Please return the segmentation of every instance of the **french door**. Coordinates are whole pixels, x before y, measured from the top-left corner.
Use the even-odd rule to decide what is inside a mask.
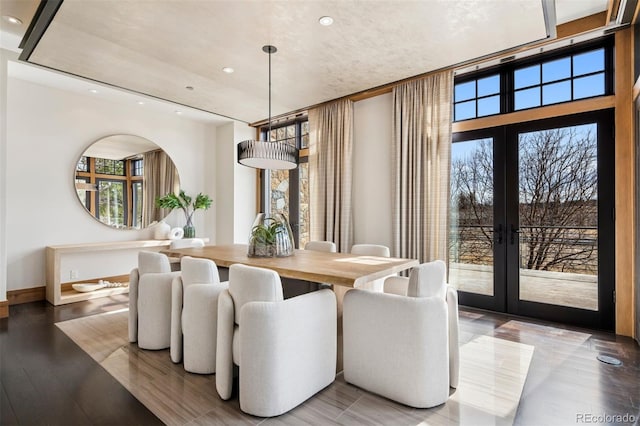
[[[461,304],[503,312],[609,330],[614,328],[614,257],[613,115],[610,110],[454,134],[452,147],[449,258],[449,282],[458,289]]]

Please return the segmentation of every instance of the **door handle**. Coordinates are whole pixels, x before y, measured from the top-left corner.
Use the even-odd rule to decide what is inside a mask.
[[[515,236],[521,232],[520,229],[516,228],[515,227],[512,223],[511,225],[510,234],[510,243],[513,244],[515,243]]]
[[[495,233],[494,240],[495,242],[496,240],[496,244],[502,244],[503,242],[503,226],[504,225],[500,224],[498,226],[493,229],[494,235]]]

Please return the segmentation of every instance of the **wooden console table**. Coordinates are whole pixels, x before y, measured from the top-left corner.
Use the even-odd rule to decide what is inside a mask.
[[[123,287],[105,288],[84,293],[76,291],[72,289],[63,289],[64,284],[61,275],[61,259],[66,255],[80,254],[90,252],[104,252],[108,251],[144,249],[154,250],[158,250],[164,247],[169,247],[171,240],[137,240],[133,241],[123,241],[100,243],[88,243],[61,245],[50,246],[46,247],[46,298],[52,305],[59,305],[122,293],[128,293],[129,289],[128,286]],[[104,277],[96,277],[86,281],[96,281]],[[122,275],[126,274],[128,275],[130,271],[122,271]]]

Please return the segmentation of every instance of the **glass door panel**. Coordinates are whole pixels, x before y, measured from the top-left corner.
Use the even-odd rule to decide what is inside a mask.
[[[513,229],[511,239],[519,235],[519,296],[520,300],[598,311],[598,160],[597,123],[590,123],[576,126],[548,129],[518,134],[519,230]]]
[[[460,291],[489,296],[494,296],[494,186],[493,138],[485,138],[452,143],[451,166],[449,258],[449,284]]]
[[[127,220],[126,213],[126,193],[124,181],[118,181],[103,179],[97,179],[98,193],[98,199],[97,204],[98,218],[100,221],[116,228],[121,228],[126,227]]]

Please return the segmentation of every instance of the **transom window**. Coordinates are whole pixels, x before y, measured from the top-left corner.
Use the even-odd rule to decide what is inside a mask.
[[[455,121],[463,120],[497,114],[500,114],[500,74],[493,75],[476,79],[455,85],[454,90],[454,111]]]
[[[553,52],[540,59],[540,55],[520,61],[503,65],[496,69],[484,71],[480,74],[463,75],[457,78],[454,85],[454,122],[497,114],[501,114],[565,102],[612,94],[613,90],[612,64],[613,60],[613,45],[608,40],[603,43],[574,48],[570,51]]]
[[[603,95],[606,93],[605,74],[605,48],[600,48],[582,53],[548,61],[516,69],[514,73],[514,110],[519,110]]]
[[[126,163],[122,160],[116,160],[100,158],[95,158],[95,169],[96,173],[101,174],[124,176],[125,174],[125,169],[124,165]]]

